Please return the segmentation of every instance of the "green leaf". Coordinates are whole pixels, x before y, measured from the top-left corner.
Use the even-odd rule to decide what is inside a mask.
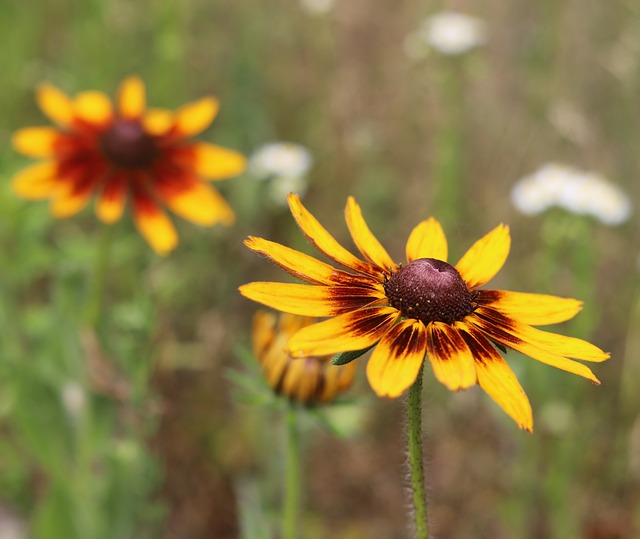
[[[332,365],[345,365],[358,358],[373,348],[376,343],[364,349],[356,351],[349,351],[340,353],[335,355],[332,359]]]
[[[66,489],[59,486],[54,486],[36,508],[33,523],[33,537],[36,539],[54,539],[65,538],[74,539],[78,537],[77,529],[75,528],[73,520],[73,514],[79,509],[73,506],[68,493]]]

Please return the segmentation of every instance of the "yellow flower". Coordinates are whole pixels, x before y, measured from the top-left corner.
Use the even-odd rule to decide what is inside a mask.
[[[350,196],[346,206],[346,222],[353,240],[364,260],[353,255],[338,243],[305,208],[296,195],[290,195],[288,200],[292,214],[305,236],[320,252],[348,270],[341,270],[307,255],[265,239],[250,237],[245,242],[250,249],[268,258],[291,274],[311,284],[256,282],[239,287],[244,296],[278,310],[298,315],[331,318],[300,329],[288,342],[293,357],[329,355],[376,346],[367,364],[367,378],[378,396],[397,397],[414,383],[426,354],[437,379],[451,390],[463,390],[478,383],[523,429],[532,430],[533,422],[530,404],[516,377],[494,346],[516,350],[539,361],[599,383],[589,368],[573,359],[597,362],[606,360],[609,355],[587,341],[542,331],[531,326],[559,323],[572,318],[582,307],[581,301],[545,295],[479,288],[496,275],[506,260],[510,247],[509,229],[502,224],[475,243],[454,267],[447,262],[448,254],[447,240],[439,223],[433,217],[419,223],[410,234],[406,246],[407,266],[396,263],[370,231],[355,200]]]
[[[127,199],[131,196],[133,218],[140,233],[157,253],[166,254],[178,244],[178,238],[174,225],[160,207],[165,206],[177,215],[199,225],[230,224],[235,220],[233,211],[219,193],[202,180],[221,180],[237,175],[245,169],[245,158],[238,152],[203,142],[193,142],[188,139],[204,130],[213,122],[219,107],[217,100],[207,97],[186,105],[174,112],[162,109],[147,109],[144,83],[137,77],[129,77],[120,85],[115,107],[104,93],[93,91],[80,92],[73,99],[47,83],[38,88],[37,99],[42,112],[56,123],[58,127],[29,127],[18,130],[12,138],[15,149],[26,156],[45,159],[20,172],[13,178],[13,188],[16,194],[26,199],[50,199],[52,215],[60,218],[72,216],[84,208],[92,196],[96,197],[96,214],[104,223],[113,223],[122,217]]]
[[[315,322],[312,318],[283,314],[278,318],[273,314],[258,310],[253,319],[253,352],[261,364],[265,377],[275,393],[281,394],[296,402],[309,405],[329,402],[352,385],[355,373],[355,365],[335,366],[330,363],[331,356],[292,358],[287,349],[289,338],[299,330]]]

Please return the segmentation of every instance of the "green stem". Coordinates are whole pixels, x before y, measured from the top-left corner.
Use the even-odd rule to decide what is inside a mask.
[[[443,115],[442,124],[436,141],[435,156],[435,180],[437,184],[437,191],[436,196],[439,218],[446,225],[453,226],[460,212],[463,166],[463,160],[464,80],[464,65],[448,57],[443,69],[441,85]]]
[[[421,368],[416,380],[409,390],[407,402],[407,428],[408,454],[415,524],[416,539],[428,539],[429,535],[428,527],[427,506],[422,451],[422,421],[421,408],[422,378],[423,368]]]
[[[103,226],[96,250],[96,254],[89,292],[85,312],[85,320],[88,325],[93,328],[97,326],[100,316],[103,298],[109,259],[112,235],[112,226],[107,225]]]
[[[286,478],[283,508],[283,539],[296,539],[301,497],[301,477],[300,470],[301,466],[297,411],[294,403],[289,403],[287,408],[286,417]]]

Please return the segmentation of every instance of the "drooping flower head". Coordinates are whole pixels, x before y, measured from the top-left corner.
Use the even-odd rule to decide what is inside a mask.
[[[291,357],[287,347],[290,337],[302,328],[314,323],[315,319],[282,313],[279,317],[265,311],[258,311],[253,318],[253,353],[259,361],[266,379],[275,393],[285,396],[291,400],[306,405],[315,405],[329,402],[352,385],[355,374],[355,364],[349,364],[342,368],[331,364],[331,356],[307,357],[295,359]]]
[[[558,323],[572,318],[582,307],[581,301],[553,296],[479,288],[496,275],[506,260],[510,247],[509,229],[502,224],[476,242],[454,266],[449,264],[447,240],[439,223],[433,217],[418,224],[411,233],[406,244],[407,265],[397,264],[371,232],[356,201],[350,196],[345,210],[348,229],[364,260],[357,257],[340,245],[305,208],[296,195],[290,195],[288,201],[295,220],[308,240],[322,253],[344,268],[339,269],[300,252],[262,238],[250,237],[245,242],[247,246],[309,284],[257,282],[240,287],[240,292],[250,299],[288,313],[330,318],[300,329],[288,342],[293,357],[329,355],[375,347],[367,365],[367,375],[370,385],[379,396],[397,397],[413,384],[427,355],[437,379],[451,390],[462,390],[478,384],[524,429],[531,430],[533,423],[530,404],[518,381],[496,347],[516,350],[539,361],[600,383],[590,369],[573,359],[597,362],[606,360],[609,355],[586,341],[539,330],[532,326]]]
[[[133,218],[139,231],[157,253],[166,254],[178,244],[178,238],[174,225],[161,208],[165,206],[177,215],[202,226],[211,226],[218,223],[231,224],[234,219],[234,212],[218,192],[202,180],[221,180],[238,175],[245,169],[245,159],[239,152],[204,142],[194,142],[189,139],[205,130],[215,118],[219,107],[217,100],[207,97],[186,105],[173,112],[163,109],[147,109],[145,87],[138,77],[128,77],[120,86],[115,106],[104,93],[93,91],[82,92],[71,98],[49,84],[41,85],[37,93],[38,104],[43,112],[58,127],[31,127],[18,130],[12,139],[15,149],[26,156],[45,159],[16,174],[12,187],[19,196],[29,199],[50,199],[52,215],[60,218],[72,216],[84,208],[92,197],[96,198],[95,214],[105,223],[113,223],[122,217],[127,200],[131,198]]]

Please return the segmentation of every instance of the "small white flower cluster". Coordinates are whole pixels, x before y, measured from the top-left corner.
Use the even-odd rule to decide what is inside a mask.
[[[444,55],[457,56],[465,53],[487,42],[487,33],[486,24],[480,19],[461,13],[453,11],[443,11],[424,20],[417,30],[409,34],[405,40],[404,46],[405,52],[410,58],[419,59],[427,55],[430,47]]]
[[[292,191],[302,196],[308,187],[306,176],[313,162],[310,152],[303,145],[287,142],[273,142],[264,145],[253,152],[249,160],[249,171],[257,180],[269,180],[269,198],[278,205],[285,205],[287,196]]]
[[[336,1],[334,0],[300,0],[300,3],[303,9],[312,15],[322,15],[326,14],[330,12],[334,9]]]
[[[631,203],[629,197],[621,190],[598,174],[582,171],[564,164],[547,163],[535,172],[523,178],[516,183],[511,192],[512,202],[518,210],[527,215],[538,214],[553,206],[557,206],[569,212],[580,215],[590,215],[598,219],[604,224],[614,226],[622,223],[628,219],[631,214]]]

